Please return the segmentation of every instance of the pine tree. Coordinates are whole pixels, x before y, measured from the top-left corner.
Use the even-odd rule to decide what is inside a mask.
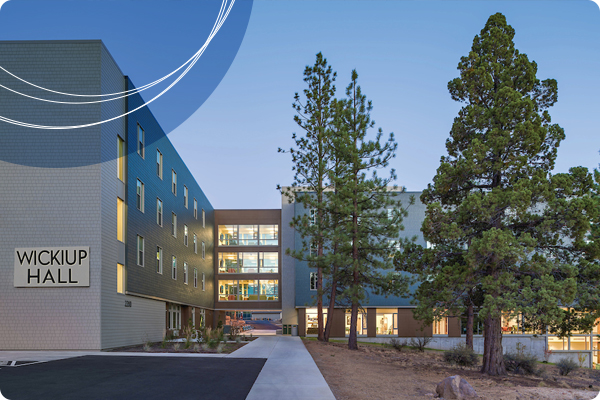
[[[328,149],[333,112],[331,105],[335,91],[336,74],[320,52],[316,56],[315,66],[305,66],[304,79],[308,86],[303,92],[303,96],[295,94],[293,107],[297,114],[293,119],[304,132],[302,136],[293,135],[296,147],[289,150],[294,164],[293,170],[295,173],[293,185],[283,193],[309,210],[309,214],[295,217],[291,224],[303,239],[303,249],[288,252],[292,257],[309,262],[309,266],[317,269],[318,340],[324,340],[323,310],[323,271],[328,265],[324,249],[326,232],[326,211],[324,193],[327,186],[327,180],[331,155]],[[281,148],[278,152],[285,152]],[[310,249],[317,249],[314,253]]]
[[[338,244],[337,254],[338,278],[346,286],[341,295],[351,306],[351,322],[348,345],[349,349],[357,349],[357,328],[358,312],[368,289],[388,295],[404,295],[408,290],[406,277],[395,275],[393,271],[389,271],[393,266],[390,255],[394,246],[390,243],[390,239],[397,239],[399,234],[401,218],[407,212],[394,197],[388,185],[396,178],[393,168],[388,178],[380,178],[375,170],[388,167],[390,161],[393,157],[397,146],[392,133],[385,143],[381,144],[382,132],[380,127],[373,141],[366,137],[375,124],[370,117],[372,103],[366,99],[357,83],[358,75],[354,69],[351,75],[351,82],[346,90],[346,99],[340,100],[338,119],[340,130],[333,140],[333,147],[342,169],[330,174],[330,179],[335,189],[335,195],[330,194],[329,199],[330,207],[339,212],[342,217],[338,219],[338,228],[334,233],[333,241]],[[386,210],[389,206],[398,210],[394,219],[389,219]]]
[[[424,235],[435,247],[421,256],[430,269],[420,277],[432,289],[443,289],[443,283],[448,282],[448,290],[434,295],[441,297],[439,307],[451,304],[451,296],[464,295],[475,287],[481,290],[483,301],[478,315],[484,319],[484,354],[482,372],[492,375],[506,375],[503,358],[501,318],[523,315],[532,326],[548,326],[555,332],[562,322],[571,319],[566,330],[576,326],[585,327],[598,316],[600,293],[600,270],[591,246],[585,239],[590,229],[590,222],[598,219],[598,209],[590,193],[593,186],[592,177],[585,168],[572,168],[569,174],[552,174],[558,147],[565,136],[563,129],[552,122],[547,109],[557,101],[557,82],[552,79],[541,81],[536,77],[537,64],[515,49],[513,41],[515,32],[501,13],[491,16],[480,34],[475,36],[471,52],[459,62],[460,77],[449,82],[448,87],[452,99],[465,104],[454,121],[446,147],[449,155],[443,157],[432,184],[422,194],[421,201],[428,206],[422,229]],[[425,300],[426,290],[416,293],[417,300]],[[560,306],[572,308],[575,312],[571,314]]]

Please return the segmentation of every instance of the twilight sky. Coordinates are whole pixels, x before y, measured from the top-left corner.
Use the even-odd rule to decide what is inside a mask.
[[[598,167],[600,160],[600,117],[600,8],[590,0],[538,1],[429,1],[255,0],[247,29],[240,48],[231,66],[208,100],[185,122],[169,120],[168,107],[176,107],[185,97],[167,96],[150,107],[164,127],[176,127],[169,137],[215,208],[280,208],[281,198],[275,188],[277,184],[289,185],[292,178],[290,157],[276,152],[278,147],[290,148],[292,132],[300,132],[293,121],[292,96],[305,88],[302,73],[305,65],[314,63],[315,54],[321,50],[338,75],[338,95],[342,95],[353,68],[357,69],[361,87],[374,106],[372,117],[385,133],[393,131],[399,144],[396,158],[390,164],[397,172],[399,184],[412,191],[422,190],[431,180],[445,151],[444,143],[461,104],[451,100],[447,90],[447,82],[458,76],[457,65],[461,56],[468,55],[474,35],[478,34],[491,14],[501,11],[516,31],[515,42],[517,48],[538,63],[538,79],[554,78],[558,81],[559,102],[549,110],[553,120],[564,128],[567,136],[559,149],[555,172],[565,172],[572,166]],[[18,3],[32,0],[11,0],[0,11],[0,39],[102,39],[123,71],[139,86],[158,78],[177,67],[202,45],[205,35],[198,39],[195,34],[202,29],[187,21],[194,18],[184,11],[194,3],[187,0],[154,2],[178,9],[177,13],[148,12],[142,21],[130,15],[120,20],[123,24],[107,25],[97,12],[87,14],[88,20],[74,24],[53,25],[43,16],[24,26],[17,17],[9,18],[10,3],[18,17]],[[145,4],[138,0],[78,2],[79,13],[95,3],[137,5]],[[63,2],[61,16],[67,18],[74,2]],[[197,24],[212,22],[199,17]],[[247,0],[237,0],[235,8]]]

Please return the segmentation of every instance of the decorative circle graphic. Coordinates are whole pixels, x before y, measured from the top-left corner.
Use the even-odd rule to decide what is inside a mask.
[[[99,40],[81,40],[77,31],[72,39],[10,41],[0,42],[0,160],[17,164],[40,167],[73,167],[94,164],[116,158],[100,153],[99,146],[88,150],[95,154],[86,153],[85,147],[81,147],[81,154],[71,153],[72,157],[65,157],[56,152],[47,151],[53,135],[56,143],[62,147],[70,134],[79,145],[81,137],[116,129],[124,130],[129,137],[136,135],[130,120],[136,118],[136,114],[143,111],[146,119],[156,117],[157,128],[166,134],[196,111],[218,85],[235,57],[245,33],[253,1],[243,0],[207,0],[200,6],[189,0],[187,4],[203,15],[201,27],[207,34],[201,47],[181,65],[161,78],[139,87],[134,86],[131,77],[114,71],[120,69],[118,57],[112,62],[109,44]],[[167,103],[162,103],[163,109],[171,106],[164,125],[161,116],[162,108],[158,107],[158,115],[149,114],[147,107],[178,85],[179,92],[171,92]],[[3,17],[10,12],[23,13],[25,4],[36,1],[14,0],[3,8],[0,17],[0,34],[2,34]],[[145,7],[155,7],[155,15],[160,15],[160,8],[173,6],[173,2],[163,0],[143,2]],[[115,2],[92,2],[94,6],[107,12],[110,7],[115,7]],[[202,57],[203,63],[193,80],[185,79]],[[58,12],[66,6],[64,1],[44,1],[55,5]],[[126,4],[133,10],[142,2],[119,2],[119,8]],[[152,134],[144,146],[160,139],[161,135]],[[181,105],[181,110],[174,110],[172,104]],[[148,95],[146,100],[140,96],[143,92]],[[97,62],[88,62],[90,57]],[[147,24],[157,21],[143,21]],[[129,152],[135,147],[130,145]]]

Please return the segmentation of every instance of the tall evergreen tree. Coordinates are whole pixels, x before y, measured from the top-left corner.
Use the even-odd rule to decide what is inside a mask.
[[[574,168],[567,174],[552,175],[557,149],[565,134],[560,126],[552,123],[547,109],[557,101],[557,82],[551,79],[541,81],[536,78],[537,64],[513,47],[514,29],[507,24],[504,16],[499,13],[491,16],[480,34],[475,36],[471,52],[459,62],[460,77],[449,82],[448,86],[452,99],[465,104],[455,119],[446,146],[449,155],[443,157],[432,184],[422,193],[421,201],[428,206],[422,230],[426,238],[435,245],[427,257],[430,269],[420,276],[424,282],[433,280],[435,288],[441,288],[444,281],[454,286],[445,292],[440,307],[453,296],[466,293],[474,287],[480,288],[483,298],[479,316],[484,319],[484,354],[482,372],[492,375],[506,374],[503,360],[501,323],[503,314],[508,317],[524,315],[529,323],[539,326],[549,325],[554,331],[569,314],[560,305],[581,311],[568,316],[575,322],[566,327],[589,327],[597,315],[600,283],[598,263],[585,239],[590,229],[590,222],[598,218],[598,210],[590,193],[593,186],[591,175],[583,168]],[[427,293],[423,291],[416,294],[420,301]]]
[[[309,210],[311,214],[295,217],[292,221],[292,226],[303,237],[304,248],[287,253],[296,259],[308,261],[310,266],[316,269],[317,277],[318,340],[324,340],[323,309],[323,269],[328,267],[324,250],[326,231],[326,211],[324,193],[326,188],[331,155],[328,149],[333,112],[331,105],[335,91],[335,74],[320,51],[316,56],[315,66],[305,66],[304,79],[307,85],[302,96],[295,94],[293,107],[297,114],[293,119],[304,132],[302,136],[293,135],[296,147],[289,150],[293,160],[294,181],[291,187],[284,194],[300,203]],[[278,152],[286,152],[280,148]],[[316,248],[316,253],[310,250]]]
[[[399,234],[401,218],[407,212],[391,194],[390,184],[397,176],[392,168],[389,178],[380,178],[375,170],[388,167],[397,147],[393,134],[382,145],[381,140],[383,134],[380,127],[373,140],[369,140],[367,136],[374,124],[370,117],[372,103],[366,99],[357,83],[358,75],[354,69],[351,76],[351,82],[346,90],[346,99],[340,101],[338,120],[340,129],[333,141],[333,147],[342,168],[335,174],[330,174],[330,179],[335,189],[335,195],[330,196],[330,206],[346,218],[339,219],[339,225],[333,240],[338,244],[337,262],[338,274],[347,285],[341,295],[351,306],[351,319],[348,348],[357,350],[357,323],[359,310],[368,290],[393,295],[404,295],[407,291],[407,280],[391,271],[393,265],[390,256],[393,246],[389,240],[397,238]],[[389,220],[386,207],[397,209],[396,218]]]

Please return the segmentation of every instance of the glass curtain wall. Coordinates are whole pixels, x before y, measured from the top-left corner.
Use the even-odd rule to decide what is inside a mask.
[[[357,327],[357,336],[367,336],[367,318],[366,314],[363,310],[359,310],[358,314]],[[346,310],[345,317],[345,332],[346,336],[349,336],[351,325],[351,310]]]
[[[278,225],[219,225],[218,230],[218,238],[220,246],[274,246],[278,245]]]
[[[318,335],[318,312],[316,308],[306,309],[306,335]],[[325,325],[327,321],[327,309],[323,309],[323,324]]]
[[[278,273],[278,252],[219,252],[219,273]]]
[[[398,335],[398,329],[397,324],[398,318],[397,309],[376,309],[376,319],[377,323],[376,328],[376,335]]]
[[[261,300],[266,301],[278,301],[278,280],[218,280],[219,301],[257,301]]]

